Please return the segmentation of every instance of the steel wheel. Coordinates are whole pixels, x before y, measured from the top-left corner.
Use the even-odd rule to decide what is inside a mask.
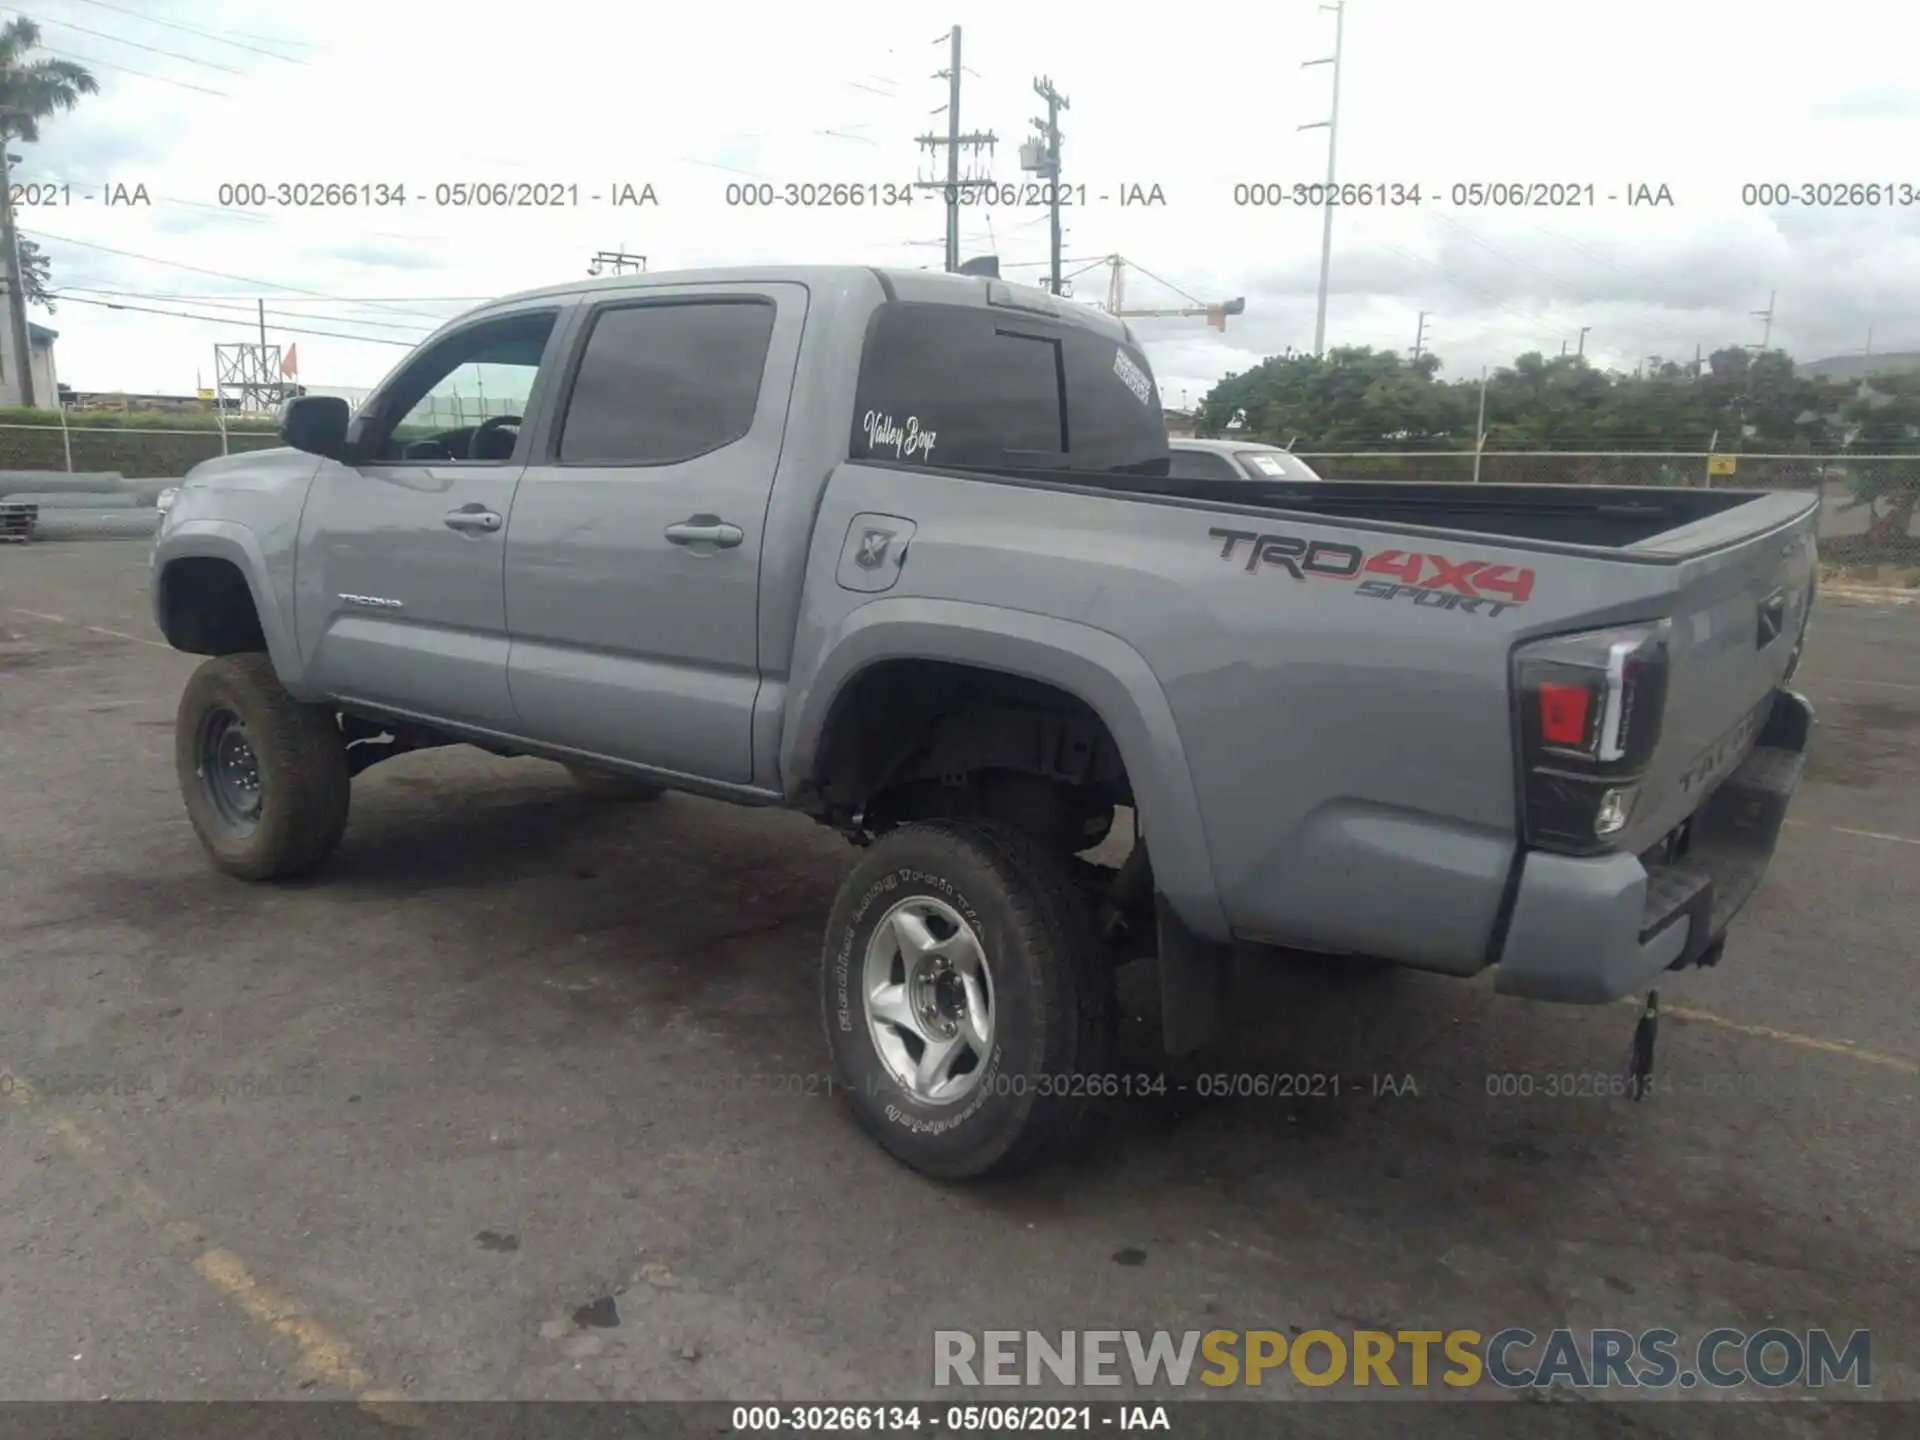
[[[978,936],[953,907],[932,897],[920,896],[898,902],[880,919],[866,948],[862,989],[866,1019],[877,1053],[894,1080],[918,1102],[934,1105],[950,1104],[969,1094],[987,1068],[994,1036],[994,995],[990,970]]]
[[[259,764],[248,729],[237,714],[224,708],[212,708],[202,718],[196,742],[197,765],[196,772],[209,805],[225,829],[236,838],[248,836],[258,827],[262,806],[262,788]]]

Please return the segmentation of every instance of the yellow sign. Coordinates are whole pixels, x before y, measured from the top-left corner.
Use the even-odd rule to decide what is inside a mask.
[[[206,388],[201,388],[197,390],[197,398],[204,400],[212,400],[214,397],[214,390]]]
[[[1709,456],[1708,469],[1708,475],[1732,475],[1736,473],[1737,456],[1730,454],[1715,454]]]

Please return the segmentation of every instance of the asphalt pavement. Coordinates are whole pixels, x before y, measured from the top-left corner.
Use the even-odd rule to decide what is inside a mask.
[[[1820,711],[1813,759],[1772,869],[1716,969],[1667,977],[1657,1096],[1641,1105],[1552,1079],[1622,1071],[1635,1018],[1630,1006],[1552,1007],[1495,997],[1488,982],[1281,967],[1249,976],[1238,1034],[1204,1062],[1218,1072],[1341,1076],[1338,1098],[1163,1096],[1114,1103],[1091,1153],[1027,1179],[952,1188],[917,1178],[865,1140],[827,1089],[815,978],[822,928],[850,848],[804,818],[679,797],[631,808],[582,796],[557,766],[457,749],[402,757],[359,778],[342,850],[310,881],[252,888],[210,870],[185,820],[171,763],[174,704],[195,660],[167,649],[147,618],[144,544],[102,541],[0,549],[0,1348],[0,1399],[851,1399],[930,1394],[934,1329],[1403,1329],[1819,1327],[1873,1331],[1873,1396],[1920,1402],[1920,1202],[1914,1185],[1920,1061],[1920,606],[1827,598],[1817,613],[1803,683]],[[1738,1434],[1913,1435],[1915,1410],[1874,1404],[1742,1406]],[[1127,975],[1127,1064],[1155,1071],[1151,985]],[[1359,1433],[1357,1402],[1319,1414],[1310,1433]],[[1420,1433],[1478,1433],[1461,1406],[1444,1407]],[[1287,1399],[1355,1397],[1277,1385]],[[1610,1434],[1667,1433],[1644,1418]]]

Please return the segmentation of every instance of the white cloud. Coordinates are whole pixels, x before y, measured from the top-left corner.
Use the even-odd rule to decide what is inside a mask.
[[[325,8],[171,0],[131,16],[89,0],[38,0],[46,44],[97,63],[103,94],[47,126],[16,179],[70,181],[74,203],[22,214],[73,295],[55,314],[62,379],[80,388],[186,389],[212,370],[213,342],[246,338],[253,298],[267,296],[269,339],[299,344],[302,377],[313,384],[370,385],[405,351],[340,335],[409,340],[478,297],[578,276],[596,249],[644,252],[653,268],[766,260],[938,265],[944,217],[925,191],[910,206],[816,211],[730,207],[726,186],[754,179],[898,184],[935,173],[914,136],[944,124],[941,35],[956,18],[965,29],[962,127],[998,133],[992,174],[1013,181],[1043,72],[1071,99],[1062,121],[1068,171],[1092,202],[1067,213],[1068,270],[1115,251],[1205,301],[1246,295],[1248,311],[1222,336],[1195,319],[1138,322],[1171,401],[1283,348],[1311,346],[1321,220],[1317,210],[1236,207],[1236,181],[1314,182],[1324,175],[1327,106],[1329,70],[1300,65],[1332,50],[1332,19],[1308,1],[1243,0],[1148,10],[987,3],[635,6],[556,0],[537,6],[336,0]],[[1899,5],[1834,1],[1815,8],[1628,0],[1602,7],[1466,0],[1348,0],[1339,139],[1340,178],[1421,184],[1421,207],[1343,211],[1335,219],[1329,342],[1407,347],[1425,309],[1428,343],[1457,375],[1589,332],[1587,352],[1616,365],[1760,338],[1754,312],[1778,291],[1773,338],[1805,359],[1857,348],[1920,348],[1920,210],[1766,212],[1741,205],[1744,182],[1861,181],[1920,187],[1920,105]],[[220,186],[248,181],[404,183],[405,208],[223,213]],[[1013,275],[1038,276],[1048,240],[1044,209],[968,207],[961,220],[968,254],[997,249]],[[1594,208],[1490,212],[1447,204],[1451,185],[1475,180],[1592,183]],[[578,185],[578,207],[507,212],[435,206],[435,185],[476,179]],[[110,182],[146,185],[151,209],[111,209],[77,197]],[[1130,183],[1163,188],[1165,208],[1124,208],[1092,198]],[[1672,209],[1633,208],[1605,198],[1639,182],[1671,189]],[[1129,304],[1178,306],[1178,294],[1133,271]],[[652,184],[658,208],[616,208],[587,196]],[[101,308],[81,299],[232,318],[226,325]],[[1081,276],[1082,296],[1105,294],[1105,269]],[[172,78],[175,86],[106,68],[105,61]]]

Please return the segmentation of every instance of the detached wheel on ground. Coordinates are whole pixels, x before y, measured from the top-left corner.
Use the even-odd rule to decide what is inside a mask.
[[[176,721],[176,769],[191,824],[216,867],[250,881],[286,878],[308,870],[336,848],[347,822],[351,784],[345,741],[332,710],[296,701],[284,691],[266,654],[250,653],[208,659],[191,675],[182,697]]]
[[[665,793],[665,786],[621,773],[568,764],[567,769],[578,787],[588,793],[604,799],[620,801],[641,802],[657,800]]]
[[[1022,832],[1000,824],[950,820],[906,825],[885,834],[870,847],[841,888],[830,917],[822,959],[823,1014],[835,1068],[860,1124],[892,1155],[922,1173],[952,1180],[1027,1168],[1068,1146],[1087,1117],[1110,1054],[1114,988],[1085,900],[1065,862]]]

